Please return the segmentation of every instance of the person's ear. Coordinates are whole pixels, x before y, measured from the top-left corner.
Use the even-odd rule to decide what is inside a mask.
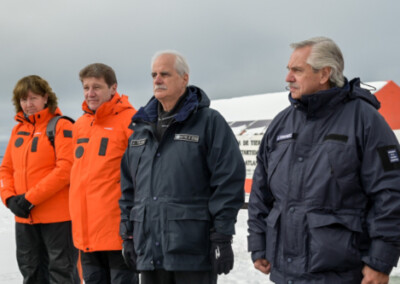
[[[322,67],[324,68],[320,69],[320,84],[323,85],[328,84],[326,83],[330,84],[329,83],[331,72],[331,67]]]
[[[189,75],[188,74],[184,74],[183,79],[186,87],[188,85],[189,77]]]
[[[117,88],[117,83],[116,83],[111,86],[112,94],[113,96],[116,92]]]

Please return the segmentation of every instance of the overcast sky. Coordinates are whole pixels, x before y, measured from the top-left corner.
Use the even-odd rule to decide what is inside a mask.
[[[81,115],[82,89],[78,74],[83,67],[93,62],[101,62],[111,66],[117,74],[119,92],[128,95],[132,104],[137,108],[145,104],[152,95],[152,83],[150,75],[150,59],[157,50],[174,49],[186,56],[190,67],[190,83],[201,87],[211,99],[225,98],[271,92],[284,91],[287,62],[291,53],[289,43],[321,35],[332,38],[340,47],[345,57],[345,74],[348,78],[359,77],[365,82],[371,81],[392,80],[400,85],[400,0],[339,0],[335,1],[313,0],[241,0],[116,0],[112,1],[100,0],[0,0],[0,139],[7,139],[14,124],[14,108],[11,102],[13,88],[19,79],[28,75],[37,74],[48,81],[59,98],[59,105],[64,114],[77,118]]]

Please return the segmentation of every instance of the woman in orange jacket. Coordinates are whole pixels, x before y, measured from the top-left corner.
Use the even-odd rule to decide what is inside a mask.
[[[57,97],[47,82],[39,76],[32,75],[20,79],[14,88],[13,101],[17,113],[15,118],[18,123],[13,129],[0,169],[0,191],[2,200],[15,216],[17,261],[25,283],[79,283],[76,270],[77,252],[73,245],[68,201],[70,172],[72,164],[72,124],[69,120],[61,119],[57,124],[53,147],[46,135],[46,127],[51,118],[62,114],[57,105]]]

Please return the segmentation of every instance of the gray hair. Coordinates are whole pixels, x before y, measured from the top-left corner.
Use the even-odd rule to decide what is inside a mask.
[[[159,56],[167,54],[169,55],[173,55],[175,58],[175,65],[174,67],[177,72],[180,76],[184,76],[186,74],[190,75],[189,74],[189,67],[186,60],[183,55],[182,55],[178,52],[174,50],[162,50],[164,51],[159,51],[154,54],[151,61],[151,67],[153,66],[154,62]]]
[[[310,55],[307,60],[307,63],[312,67],[315,72],[325,67],[331,67],[330,80],[329,78],[331,87],[342,87],[345,81],[343,73],[344,67],[344,61],[343,56],[341,51],[337,45],[334,41],[328,38],[324,37],[315,37],[310,39],[295,43],[289,45],[294,49],[310,46],[312,47]]]

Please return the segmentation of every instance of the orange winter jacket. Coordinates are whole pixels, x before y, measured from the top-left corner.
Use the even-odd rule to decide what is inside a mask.
[[[121,195],[120,182],[120,162],[128,143],[128,139],[132,132],[129,128],[132,117],[136,111],[129,102],[127,96],[116,93],[111,100],[102,104],[95,113],[88,108],[86,101],[81,105],[85,113],[75,122],[73,129],[73,142],[74,160],[71,172],[70,207],[74,243],[77,248],[86,252],[122,249],[122,240],[119,235],[120,211],[118,202]]]
[[[57,115],[61,115],[61,111],[57,108],[53,115],[47,107],[45,109],[25,119],[23,112],[20,112],[14,117],[19,123],[14,127],[0,168],[0,188],[2,201],[5,205],[7,199],[13,196],[25,193],[25,198],[35,206],[31,211],[29,218],[24,218],[16,217],[16,222],[33,224],[62,222],[70,220],[68,200],[70,172],[73,160],[71,139],[72,137],[72,124],[69,120],[62,119],[57,123],[55,139],[55,149],[51,144],[46,134],[46,128],[50,119]]]

